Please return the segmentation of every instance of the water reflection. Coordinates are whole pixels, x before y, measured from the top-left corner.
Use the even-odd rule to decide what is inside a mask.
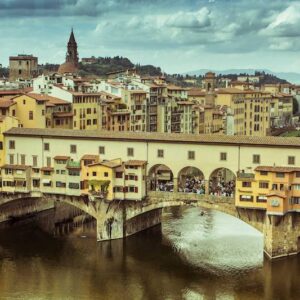
[[[263,244],[261,235],[245,224],[229,216],[217,212],[207,211],[202,216],[200,208],[173,211],[165,216],[162,228],[157,227],[122,241],[96,243],[94,237],[89,237],[89,233],[93,231],[93,226],[85,227],[80,231],[78,226],[72,229],[59,231],[54,236],[38,226],[39,222],[26,224],[0,231],[0,299],[152,299],[250,299],[300,299],[300,261],[298,257],[271,262],[263,260],[262,251]]]

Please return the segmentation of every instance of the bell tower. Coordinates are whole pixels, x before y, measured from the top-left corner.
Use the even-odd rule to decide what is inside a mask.
[[[78,59],[77,43],[75,39],[74,33],[72,28],[69,40],[67,47],[66,62],[70,62],[74,64],[74,66],[78,67],[79,57]]]

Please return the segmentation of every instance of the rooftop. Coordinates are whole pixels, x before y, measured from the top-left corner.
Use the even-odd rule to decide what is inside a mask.
[[[197,135],[189,134],[167,133],[132,132],[115,132],[95,130],[82,130],[60,129],[17,128],[13,128],[3,133],[6,136],[23,136],[40,138],[44,137],[62,139],[71,138],[69,139],[112,140],[120,141],[145,142],[178,143],[203,144],[239,145],[256,146],[283,147],[287,147],[300,148],[300,139],[297,137],[277,137],[269,136],[265,137],[243,136],[210,135],[204,134]]]
[[[296,172],[300,172],[300,167],[288,167],[270,166],[260,166],[256,168],[255,171],[263,171],[270,172],[287,173]]]

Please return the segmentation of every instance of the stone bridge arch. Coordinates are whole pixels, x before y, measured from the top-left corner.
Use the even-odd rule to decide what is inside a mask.
[[[148,180],[147,187],[148,191],[159,191],[172,192],[174,189],[174,173],[171,168],[164,164],[156,164],[149,168],[148,173]]]
[[[209,177],[209,194],[217,196],[234,197],[235,193],[236,182],[237,176],[235,172],[228,168],[223,167],[225,168],[218,168],[212,171]]]
[[[205,178],[204,174],[200,168],[193,166],[188,166],[183,168],[178,172],[177,178],[178,182],[178,192],[189,193],[205,194]]]

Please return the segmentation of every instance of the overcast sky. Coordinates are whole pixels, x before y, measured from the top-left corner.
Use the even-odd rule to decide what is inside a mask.
[[[167,72],[184,72],[203,68],[214,69],[239,68],[267,68],[276,71],[300,71],[300,1],[280,0],[0,0],[0,61],[4,66],[8,65],[8,56],[23,53],[38,55],[40,63],[48,62],[61,63],[65,60],[66,45],[72,25],[78,44],[80,57],[97,56],[126,56],[136,63],[157,65]]]

